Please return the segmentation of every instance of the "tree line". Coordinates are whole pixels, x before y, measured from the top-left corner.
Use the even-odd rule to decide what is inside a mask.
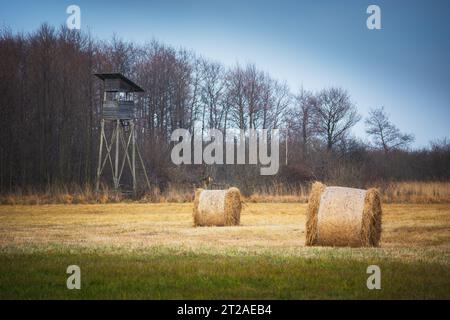
[[[155,40],[145,44],[131,43],[115,37],[108,41],[96,40],[91,34],[43,25],[34,32],[25,34],[3,29],[0,34],[0,188],[3,193],[18,188],[43,188],[53,185],[82,185],[94,183],[97,161],[101,113],[102,83],[92,75],[98,72],[120,72],[138,83],[146,92],[136,99],[139,139],[148,173],[155,186],[163,190],[170,184],[192,185],[207,176],[212,176],[217,183],[234,184],[249,191],[255,186],[274,182],[287,183],[302,183],[316,179],[357,186],[393,180],[449,180],[450,143],[447,139],[435,140],[427,149],[411,150],[410,145],[414,138],[411,134],[402,133],[390,120],[385,108],[375,107],[363,120],[348,91],[338,86],[324,89],[318,92],[310,92],[301,88],[294,93],[285,82],[274,78],[253,64],[225,66],[219,62],[204,58],[191,51],[172,47]],[[197,133],[210,129],[282,129],[281,153],[281,172],[276,177],[260,177],[257,166],[211,166],[197,165],[177,167],[170,163],[171,133],[179,127]],[[353,136],[350,129],[360,121],[364,121],[369,142]]]

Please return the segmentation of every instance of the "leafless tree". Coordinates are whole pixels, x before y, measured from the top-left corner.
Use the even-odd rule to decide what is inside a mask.
[[[245,97],[244,90],[245,86],[244,71],[239,65],[237,65],[229,71],[226,76],[227,96],[227,101],[230,107],[230,119],[232,123],[240,129],[246,129],[247,127],[245,107]]]
[[[341,88],[333,88],[325,89],[320,92],[318,96],[318,102],[314,107],[315,128],[319,136],[323,137],[326,142],[327,150],[332,150],[333,146],[340,141],[361,118],[347,91]]]
[[[389,115],[385,111],[383,106],[379,108],[373,109],[369,112],[369,117],[365,121],[366,128],[366,132],[372,137],[374,146],[381,149],[386,153],[390,151],[395,149],[399,149],[407,147],[414,141],[414,136],[411,134],[405,134],[401,133],[399,129],[389,120]]]
[[[205,59],[201,59],[201,72],[202,76],[201,87],[202,119],[202,130],[213,128],[216,129],[223,127],[226,111],[223,102],[224,89],[225,85],[224,76],[224,67],[219,63],[209,61]]]
[[[292,97],[289,88],[285,82],[282,83],[276,80],[273,80],[273,88],[272,92],[273,100],[273,106],[270,108],[271,112],[271,122],[272,128],[278,129],[286,119],[285,118],[287,110],[291,103]]]
[[[296,133],[300,140],[301,148],[304,157],[308,151],[308,147],[314,134],[314,110],[317,104],[317,98],[310,92],[303,89],[303,86],[295,97],[295,103],[291,114],[292,116],[291,120],[293,129]]]
[[[248,124],[250,129],[256,128],[262,110],[261,103],[261,93],[262,81],[264,77],[263,73],[256,69],[256,66],[252,64],[248,64],[244,74],[244,94],[246,105],[246,111],[248,119]]]

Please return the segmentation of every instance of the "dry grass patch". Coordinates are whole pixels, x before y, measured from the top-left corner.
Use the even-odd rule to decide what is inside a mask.
[[[90,205],[0,206],[0,247],[52,245],[71,246],[78,245],[90,248],[108,247],[144,249],[161,246],[189,250],[208,250],[212,252],[223,252],[241,250],[307,255],[314,251],[314,248],[305,248],[305,236],[306,204],[284,203],[247,204],[241,215],[241,227],[214,227],[192,228],[192,202],[184,204],[124,204]],[[370,252],[379,253],[387,250],[392,253],[413,250],[418,259],[426,251],[439,251],[440,259],[448,259],[450,252],[450,205],[434,204],[432,205],[384,205],[383,232],[379,251],[375,250]]]
[[[284,203],[247,204],[241,215],[241,226],[193,228],[192,223],[192,203],[178,204],[132,204],[84,205],[9,206],[0,206],[0,299],[115,299],[119,298],[156,299],[306,299],[361,298],[365,299],[392,298],[449,298],[450,240],[450,205],[383,205],[383,232],[380,248],[351,248],[305,247],[306,204]],[[83,290],[68,291],[65,287],[67,264],[81,264],[84,272]],[[383,290],[369,291],[365,286],[367,276],[365,269],[370,264],[380,265],[383,271]]]

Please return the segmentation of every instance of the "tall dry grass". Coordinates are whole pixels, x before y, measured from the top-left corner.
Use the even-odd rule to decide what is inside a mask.
[[[248,202],[298,202],[307,203],[311,186],[309,185],[291,185],[279,183],[273,183],[273,184],[256,187],[252,194],[244,199]]]
[[[395,183],[391,183],[380,187],[383,199],[384,202],[389,203],[450,203],[450,182],[397,182]]]
[[[0,204],[5,205],[36,205],[59,204],[92,204],[117,203],[124,200],[122,194],[110,189],[106,187],[102,188],[101,192],[96,193],[90,185],[85,185],[84,187],[70,186],[49,186],[43,191],[36,190],[31,188],[25,189],[18,189],[14,192],[0,195]]]
[[[135,201],[147,203],[165,203],[170,202],[177,203],[190,202],[194,200],[193,187],[181,186],[174,186],[170,185],[163,193],[156,187],[145,193],[141,192],[136,196],[123,194],[103,185],[101,189],[98,193],[89,184],[83,187],[71,186],[53,186],[47,187],[45,191],[40,191],[31,188],[25,189],[18,189],[14,192],[4,194],[0,194],[0,205],[36,205],[59,204],[100,204],[126,202],[131,202]]]
[[[17,192],[0,195],[0,205],[33,205],[56,204],[99,204],[137,201],[145,203],[181,203],[193,201],[195,186],[170,185],[162,192],[157,188],[133,198],[127,197],[104,186],[101,192],[96,193],[90,185],[82,187],[50,187],[44,192],[38,192],[34,190],[17,190]],[[394,182],[376,185],[381,191],[383,203],[450,203],[450,182]],[[307,203],[310,190],[310,184],[296,186],[277,183],[255,187],[253,192],[243,199],[247,202],[261,203],[274,202],[294,202]]]
[[[367,188],[375,187],[379,188],[381,193],[383,202],[388,203],[450,203],[450,182],[424,182],[412,181],[410,182],[396,182],[373,185],[368,185]],[[253,202],[300,202],[304,203],[308,201],[310,189],[310,185],[296,187],[281,185],[280,186],[266,187],[261,188],[248,197],[246,201]]]

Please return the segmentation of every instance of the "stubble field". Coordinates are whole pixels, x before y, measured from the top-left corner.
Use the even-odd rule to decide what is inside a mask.
[[[125,298],[148,299],[326,299],[435,298],[450,298],[450,204],[391,204],[383,206],[383,230],[380,248],[357,248],[305,247],[305,218],[306,204],[292,203],[248,203],[243,210],[240,227],[216,227],[194,228],[191,216],[192,204],[126,204],[86,205],[0,206],[0,299],[114,299]],[[66,286],[66,267],[77,264],[82,269],[82,290],[68,290]],[[381,268],[382,290],[368,290],[366,283],[368,276],[366,270],[369,265],[377,265]]]

